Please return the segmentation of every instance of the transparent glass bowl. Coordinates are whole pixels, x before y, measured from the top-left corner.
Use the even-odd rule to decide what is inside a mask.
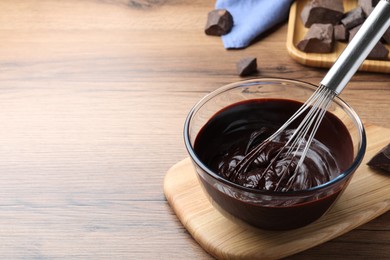
[[[266,191],[244,187],[221,177],[206,166],[194,150],[194,143],[200,130],[213,116],[223,109],[233,104],[247,100],[276,98],[299,101],[304,103],[317,87],[311,84],[295,80],[276,78],[261,78],[233,83],[222,87],[207,95],[196,104],[189,113],[184,126],[184,135],[185,145],[193,163],[202,187],[213,205],[228,218],[243,224],[247,224],[264,229],[279,230],[293,229],[304,226],[320,218],[334,203],[347,186],[352,176],[364,157],[366,146],[366,137],[364,127],[359,117],[349,105],[337,96],[327,110],[341,120],[348,130],[351,137],[353,146],[352,163],[335,178],[326,183],[306,190],[283,192]],[[340,138],[335,135],[331,138]],[[342,140],[336,142],[342,144]]]

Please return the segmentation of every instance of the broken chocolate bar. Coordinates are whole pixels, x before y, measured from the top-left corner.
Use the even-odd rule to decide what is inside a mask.
[[[233,25],[233,18],[231,14],[225,9],[217,9],[209,12],[207,21],[205,29],[205,33],[208,35],[220,36],[229,33]]]
[[[390,144],[388,144],[388,145],[378,152],[367,164],[369,166],[374,169],[383,170],[389,172],[390,172]]]
[[[342,18],[344,14],[343,0],[312,0],[304,7],[301,14],[301,18],[303,22],[305,27],[309,27],[313,24],[317,23],[326,24],[331,24],[335,25],[339,23]]]
[[[248,58],[244,58],[237,62],[236,66],[237,70],[237,73],[241,76],[247,76],[256,72],[257,72],[257,59],[254,57],[246,57]]]
[[[388,60],[389,51],[384,44],[383,44],[379,41],[374,47],[367,57],[367,59],[374,60]],[[353,40],[352,39],[358,31],[360,29],[361,25],[360,25],[353,28],[349,31],[349,41]]]
[[[298,43],[297,48],[302,51],[309,53],[328,53],[332,52],[334,43],[333,36],[333,25],[329,24],[313,24],[305,36],[305,38]]]
[[[345,27],[343,24],[339,24],[334,26],[334,40],[337,41],[341,41],[343,42],[348,41],[349,36],[349,32]]]
[[[348,29],[350,29],[359,25],[363,23],[364,22],[366,17],[363,11],[363,10],[360,6],[346,13],[344,18],[341,21],[342,24]]]

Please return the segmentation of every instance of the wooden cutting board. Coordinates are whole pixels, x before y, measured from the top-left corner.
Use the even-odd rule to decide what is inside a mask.
[[[315,222],[302,228],[288,231],[267,231],[247,226],[240,226],[224,217],[211,205],[199,184],[195,171],[189,158],[182,160],[169,169],[164,180],[164,193],[169,203],[184,226],[198,243],[210,254],[220,259],[253,259],[282,258],[302,251],[325,242],[343,234],[373,219],[386,212],[390,209],[390,174],[372,170],[366,164],[380,149],[390,143],[390,129],[366,124],[368,146],[365,157],[346,190],[329,212]]]
[[[297,0],[291,5],[289,16],[287,38],[287,44],[286,44],[288,52],[293,59],[300,63],[308,66],[330,68],[334,63],[346,46],[346,43],[336,42],[332,53],[321,54],[319,53],[305,53],[296,48],[299,41],[303,39],[308,29],[304,27],[300,17],[303,7],[311,0]],[[390,53],[389,56],[389,60],[365,60],[358,70],[365,71],[379,72],[386,73],[390,73]],[[358,6],[358,0],[344,0],[344,10],[347,11],[352,9]],[[390,44],[386,44],[387,48],[390,49]]]

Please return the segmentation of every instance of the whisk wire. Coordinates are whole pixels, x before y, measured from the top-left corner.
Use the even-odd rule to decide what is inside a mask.
[[[311,119],[306,121],[306,117],[303,121],[305,124],[305,130],[301,132],[297,131],[295,132],[300,132],[300,137],[295,139],[294,142],[300,142],[297,147],[293,146],[290,146],[289,150],[291,150],[295,147],[295,151],[293,155],[293,159],[300,150],[301,153],[299,159],[295,167],[294,172],[288,181],[286,185],[287,188],[290,188],[292,184],[295,180],[298,174],[300,168],[307,155],[309,148],[320,125],[324,116],[330,105],[333,99],[336,94],[329,89],[325,88],[319,92],[323,92],[317,106],[317,104],[314,105],[310,111],[312,115]],[[304,148],[300,149],[302,144],[305,144]],[[280,180],[276,188],[277,190],[281,181]],[[308,134],[309,130],[311,132]],[[307,137],[305,140],[305,135]]]
[[[286,143],[282,150],[287,149],[286,153],[284,154],[284,158],[289,158],[289,161],[286,167],[275,186],[275,190],[278,190],[284,179],[288,178],[287,181],[286,188],[289,189],[298,174],[300,168],[306,156],[311,143],[326,112],[334,96],[334,92],[324,86],[321,85],[313,94],[302,106],[298,111],[305,111],[310,108],[305,116]],[[299,152],[301,153],[297,162],[291,175],[288,174],[288,170],[294,162],[297,157]],[[301,113],[297,112],[298,116],[292,116],[290,122],[292,122],[298,118]],[[276,157],[272,160],[271,164],[278,159]]]
[[[299,148],[303,143],[304,137],[308,135],[309,131],[311,131],[309,142],[309,144],[316,132],[321,121],[333,98],[333,92],[325,87],[320,87],[314,97],[316,100],[311,106],[309,103],[305,103],[303,106],[310,108],[310,109],[294,132],[293,134],[286,144],[289,148],[286,154],[289,154],[295,150],[295,154],[298,152]],[[292,140],[293,142],[291,145],[289,144]]]

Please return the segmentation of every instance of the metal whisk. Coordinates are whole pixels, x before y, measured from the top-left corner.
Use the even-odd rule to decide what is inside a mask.
[[[232,174],[236,176],[243,172],[246,172],[251,165],[270,143],[278,139],[283,132],[295,121],[305,116],[288,140],[275,156],[271,160],[269,164],[260,177],[260,179],[264,178],[268,170],[281,158],[289,158],[289,161],[273,190],[278,190],[282,181],[286,178],[287,172],[293,166],[293,174],[288,176],[287,187],[293,182],[297,175],[299,169],[304,161],[310,146],[324,116],[334,97],[340,94],[357,70],[385,32],[390,26],[390,0],[381,0],[370,15],[363,24],[361,28],[339,57],[321,82],[319,87],[312,95],[289,120],[284,123],[276,132],[252,149],[236,166]]]

